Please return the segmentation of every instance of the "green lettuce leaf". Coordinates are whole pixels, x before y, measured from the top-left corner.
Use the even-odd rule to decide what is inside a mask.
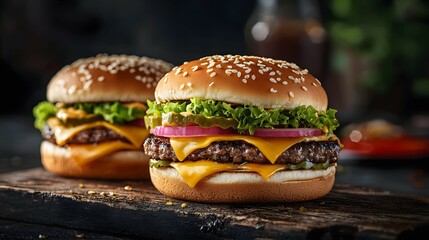
[[[47,120],[51,117],[55,116],[55,115],[57,111],[57,107],[53,104],[49,102],[45,101],[38,103],[33,109],[33,115],[35,118],[34,123],[34,127],[40,130],[45,126]]]
[[[238,123],[237,129],[239,133],[243,133],[247,131],[252,135],[256,128],[273,128],[277,127],[294,128],[318,128],[331,135],[339,125],[338,121],[335,116],[337,111],[334,109],[329,109],[325,111],[317,111],[313,106],[300,106],[291,110],[279,109],[266,109],[251,105],[235,105],[224,102],[209,100],[202,100],[198,98],[193,98],[189,101],[175,102],[169,102],[158,104],[148,100],[148,109],[146,113],[149,115],[162,116],[163,113],[174,112],[178,113],[187,112],[194,114],[200,114],[206,117],[222,117],[235,119]]]
[[[72,108],[82,110],[89,114],[101,115],[105,121],[115,124],[123,124],[145,116],[147,111],[131,107],[129,108],[118,102],[112,102],[110,103],[79,103],[68,106],[65,108]],[[36,105],[33,109],[33,116],[35,117],[34,126],[38,129],[42,129],[50,117],[54,117],[59,108],[53,104],[45,101]]]
[[[103,116],[104,120],[111,123],[118,124],[123,124],[130,121],[140,118],[144,117],[147,111],[131,107],[129,109],[122,104],[118,102],[112,102],[110,103],[79,103],[71,105],[70,107],[80,110],[82,110],[90,114],[94,114]]]

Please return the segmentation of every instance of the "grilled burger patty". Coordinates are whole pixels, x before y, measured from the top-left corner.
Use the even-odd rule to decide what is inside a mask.
[[[233,163],[238,164],[246,162],[253,163],[270,163],[268,159],[254,146],[244,141],[221,141],[217,142],[214,142],[205,148],[196,150],[186,157],[186,161],[209,160],[221,163]],[[284,164],[286,163],[297,164],[307,160],[316,163],[323,163],[329,160],[331,164],[338,160],[340,149],[339,143],[336,141],[331,141],[319,142],[313,141],[311,142],[304,142],[298,143],[283,152],[276,161],[276,163]],[[150,135],[145,141],[143,145],[145,153],[152,159],[158,159],[172,161],[179,161],[176,156],[173,149],[170,144],[169,138]]]
[[[126,138],[110,129],[102,127],[98,127],[96,128],[88,129],[80,132],[71,138],[67,140],[66,144],[84,144],[97,143],[117,140],[125,142],[130,142]],[[56,144],[56,139],[53,131],[47,124],[41,132],[42,137],[46,140],[50,141],[52,143]]]

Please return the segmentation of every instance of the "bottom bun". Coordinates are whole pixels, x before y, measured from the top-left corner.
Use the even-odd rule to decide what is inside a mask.
[[[132,151],[130,150],[117,152],[101,158],[82,166],[78,165],[71,157],[70,153],[66,148],[58,146],[47,141],[43,141],[40,149],[42,166],[48,171],[55,174],[67,177],[89,178],[100,179],[149,179],[149,174],[148,157],[141,151]]]
[[[217,173],[203,179],[193,188],[189,187],[183,179],[175,169],[171,167],[150,168],[150,175],[153,185],[162,193],[167,196],[174,198],[198,202],[219,203],[258,202],[293,202],[310,200],[319,198],[324,196],[330,192],[333,186],[335,179],[336,165],[333,165],[325,170],[299,170],[279,171],[272,175],[269,180],[264,180],[259,174],[251,172],[233,172],[235,171]]]

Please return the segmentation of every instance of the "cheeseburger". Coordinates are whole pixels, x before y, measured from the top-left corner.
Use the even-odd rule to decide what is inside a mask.
[[[47,87],[47,100],[36,105],[33,110],[35,120],[34,124],[36,128],[40,129],[43,139],[40,150],[42,164],[47,171],[64,176],[73,177],[115,179],[142,179],[149,178],[148,163],[148,158],[141,150],[142,145],[149,132],[144,125],[144,118],[147,108],[146,101],[154,98],[154,90],[159,79],[166,73],[171,71],[172,65],[161,60],[130,55],[112,55],[100,54],[94,57],[79,59],[63,68],[53,76]]]
[[[144,150],[150,159],[150,176],[153,184],[161,192],[169,197],[202,202],[289,202],[316,199],[329,193],[334,183],[337,161],[342,146],[333,131],[340,125],[335,117],[336,109],[327,109],[328,101],[327,96],[320,82],[306,70],[300,68],[294,63],[255,56],[215,55],[188,62],[174,68],[159,81],[155,91],[155,101],[148,101],[148,108],[145,122],[151,133],[144,143]]]

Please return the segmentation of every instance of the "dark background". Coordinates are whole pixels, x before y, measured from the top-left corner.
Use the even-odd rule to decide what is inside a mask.
[[[108,0],[73,1],[45,0],[27,1],[0,1],[0,33],[0,59],[3,84],[10,84],[12,88],[2,88],[1,98],[2,102],[8,102],[7,92],[14,94],[14,104],[7,104],[1,114],[31,114],[31,107],[45,98],[45,86],[55,72],[65,65],[79,58],[92,56],[99,53],[122,54],[132,54],[163,59],[174,64],[180,64],[184,61],[213,54],[244,54],[248,53],[243,35],[244,26],[254,7],[255,1],[249,0],[227,1],[167,1],[163,0],[151,1],[140,1],[126,0],[122,1]]]
[[[126,0],[2,0],[0,4],[0,69],[2,86],[0,90],[1,109],[0,116],[0,172],[39,165],[40,132],[33,127],[32,107],[45,98],[46,87],[51,77],[64,66],[80,58],[93,56],[99,53],[120,54],[130,54],[159,58],[177,65],[183,62],[214,54],[251,54],[288,60],[306,68],[322,82],[329,96],[329,106],[338,110],[337,116],[342,127],[350,123],[379,118],[390,120],[407,128],[408,132],[416,135],[429,137],[429,2],[421,0],[376,0],[370,1],[348,0],[299,0],[295,1],[279,0],[225,0],[209,1],[193,0],[171,1],[164,0],[148,1]],[[379,164],[371,167],[359,165],[368,161],[347,161],[344,155],[342,164],[339,168],[338,182],[380,187],[402,192],[427,193],[429,179],[421,160],[399,164],[395,161],[374,161]],[[342,136],[339,128],[336,135]]]
[[[295,62],[302,67],[306,68],[323,82],[330,98],[330,106],[339,110],[338,117],[345,123],[377,114],[390,117],[394,120],[406,121],[416,114],[426,114],[428,110],[429,82],[429,5],[421,1],[380,0],[367,3],[350,0],[328,0],[324,1],[306,0],[293,1],[281,0],[269,0],[201,1],[195,0],[177,1],[95,0],[83,1],[37,0],[33,1],[17,0],[0,1],[0,65],[4,87],[0,94],[2,103],[10,102],[9,93],[13,95],[13,103],[3,104],[2,115],[21,114],[31,117],[31,109],[38,102],[44,100],[46,86],[51,77],[63,66],[79,58],[93,56],[99,53],[132,54],[163,59],[176,65],[188,60],[214,54],[252,54],[283,59]],[[270,32],[264,41],[255,41],[250,34],[251,29],[258,21],[267,23]],[[322,30],[322,37],[311,39],[311,29]],[[305,29],[299,34],[295,23],[301,24]],[[316,21],[318,28],[307,28]]]

